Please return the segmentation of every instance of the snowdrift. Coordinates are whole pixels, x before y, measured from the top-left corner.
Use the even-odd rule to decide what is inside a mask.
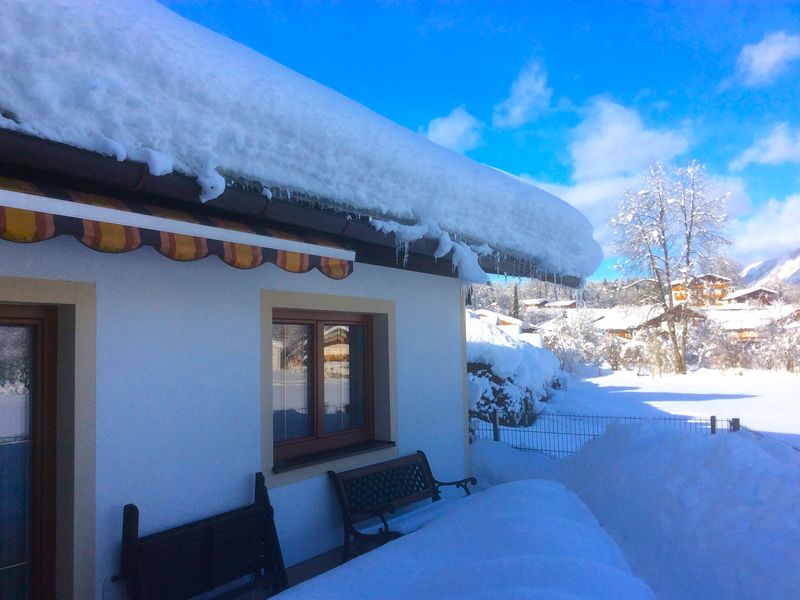
[[[465,499],[456,508],[420,529],[280,594],[280,599],[426,599],[452,598],[487,599],[505,598],[607,600],[655,600],[652,590],[632,573],[618,547],[576,495],[553,481],[520,481],[498,486]]]
[[[546,478],[561,482],[578,494],[621,547],[634,572],[648,582],[661,600],[729,600],[758,598],[783,599],[796,598],[800,585],[800,468],[800,453],[772,440],[758,440],[745,431],[715,435],[679,432],[654,426],[615,425],[571,456],[556,462],[539,455],[522,453],[502,444],[481,440],[471,446],[473,472],[484,485],[525,478]]]

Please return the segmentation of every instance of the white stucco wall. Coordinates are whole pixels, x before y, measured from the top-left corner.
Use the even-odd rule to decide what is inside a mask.
[[[288,274],[269,264],[247,272],[230,268],[214,256],[194,263],[175,263],[147,247],[122,255],[103,254],[87,249],[70,237],[29,245],[0,241],[0,275],[97,283],[96,486],[96,591],[99,600],[105,580],[117,571],[123,505],[131,501],[140,507],[142,533],[152,532],[251,502],[254,472],[271,467],[261,464],[260,379],[260,291],[265,289],[386,299],[396,302],[397,423],[399,455],[422,449],[428,454],[435,476],[444,479],[462,478],[465,464],[462,333],[459,281],[454,279],[358,264],[349,279],[334,282],[315,271],[305,274]],[[287,565],[341,544],[340,520],[326,476],[317,477],[270,490]],[[108,597],[119,597],[108,582]]]

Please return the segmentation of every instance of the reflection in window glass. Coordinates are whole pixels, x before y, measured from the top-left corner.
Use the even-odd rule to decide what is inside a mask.
[[[311,417],[309,411],[311,364],[310,358],[312,331],[311,326],[306,324],[273,324],[272,346],[273,408],[273,434],[275,443],[310,436]]]
[[[325,431],[329,433],[363,426],[364,422],[365,391],[364,386],[365,352],[365,334],[363,325],[325,325],[323,329],[324,341],[324,381]]]
[[[30,431],[30,382],[32,358],[32,332],[29,326],[0,326],[0,440],[8,440],[27,439]]]
[[[29,593],[30,567],[29,563],[30,549],[31,435],[30,422],[32,397],[33,331],[30,326],[0,326],[0,598],[27,598]]]

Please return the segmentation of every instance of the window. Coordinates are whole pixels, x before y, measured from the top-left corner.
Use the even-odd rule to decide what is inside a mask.
[[[373,374],[373,325],[371,315],[351,313],[274,309],[272,321],[272,417],[275,464],[302,457],[368,442],[374,439]]]

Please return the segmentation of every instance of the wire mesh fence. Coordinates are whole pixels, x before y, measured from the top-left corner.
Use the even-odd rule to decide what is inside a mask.
[[[613,423],[626,423],[631,424],[642,423],[684,431],[713,434],[739,430],[741,426],[738,419],[723,419],[713,416],[706,418],[697,418],[677,416],[660,417],[609,416],[542,413],[537,415],[531,425],[522,427],[510,425],[515,419],[510,415],[499,412],[488,415],[479,415],[470,411],[470,434],[473,439],[487,439],[504,442],[520,450],[543,453],[555,457],[562,457],[575,452],[587,442],[603,433]]]

